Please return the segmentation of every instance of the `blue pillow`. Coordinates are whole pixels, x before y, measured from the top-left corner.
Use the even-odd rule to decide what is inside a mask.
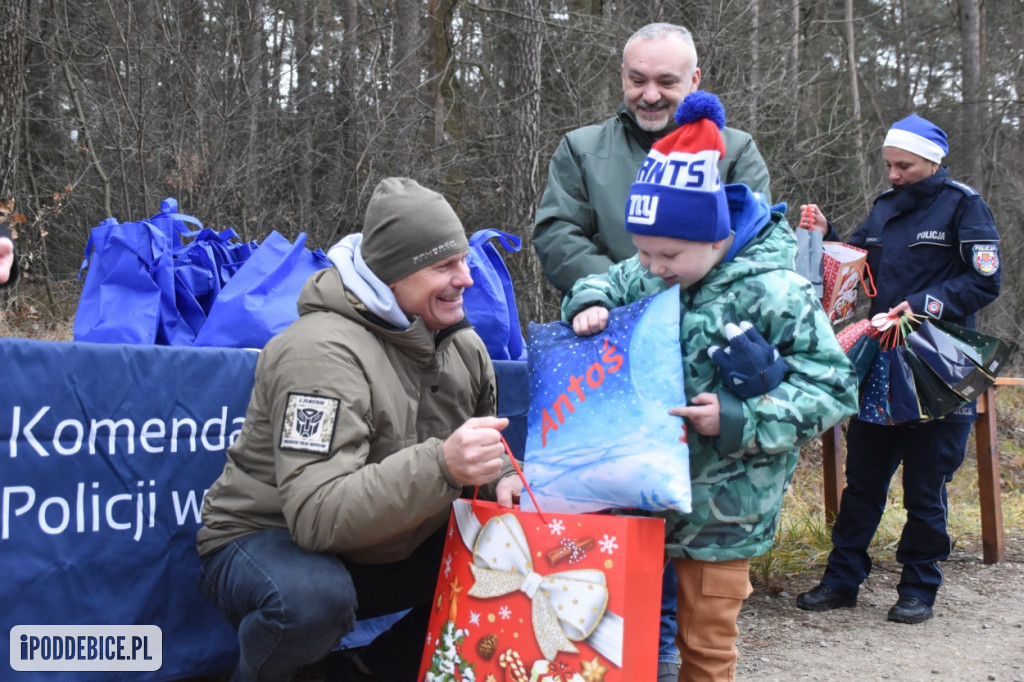
[[[578,337],[567,323],[530,324],[527,360],[530,377],[530,399],[524,473],[541,511],[578,513],[619,507],[652,511],[671,509],[687,512],[691,510],[688,446],[679,439],[684,435],[681,418],[670,415],[669,408],[685,405],[681,349],[679,339],[680,319],[679,286],[611,311],[607,330],[589,337]],[[525,492],[521,501],[523,509],[534,508]]]

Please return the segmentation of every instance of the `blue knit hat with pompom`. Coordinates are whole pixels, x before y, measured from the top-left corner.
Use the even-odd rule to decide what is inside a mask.
[[[731,222],[728,204],[717,166],[725,151],[720,129],[725,125],[725,111],[715,95],[702,91],[694,91],[681,102],[675,114],[678,129],[654,143],[632,185],[625,209],[625,225],[628,233],[667,237],[690,241],[713,242],[727,238],[730,234]]]

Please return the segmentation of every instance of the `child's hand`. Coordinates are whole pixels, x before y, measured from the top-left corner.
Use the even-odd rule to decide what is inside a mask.
[[[573,330],[579,336],[590,336],[598,333],[604,330],[607,326],[609,315],[609,310],[599,305],[595,305],[584,309],[575,316],[572,321]]]
[[[718,396],[713,393],[701,393],[694,397],[688,407],[670,408],[669,413],[689,420],[694,430],[704,436],[720,436],[720,410]]]
[[[744,321],[738,326],[731,323],[726,323],[725,330],[729,340],[729,346],[724,350],[718,346],[710,346],[707,353],[720,369],[725,386],[740,398],[747,399],[764,394],[778,386],[786,374],[787,367],[775,345],[769,345],[757,330],[748,322]]]

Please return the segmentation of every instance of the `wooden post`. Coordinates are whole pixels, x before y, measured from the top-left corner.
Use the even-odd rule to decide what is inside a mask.
[[[979,501],[982,525],[983,561],[987,564],[998,563],[1005,558],[1004,536],[1001,503],[1001,479],[998,449],[997,418],[995,402],[995,386],[991,386],[977,400],[977,418],[975,424],[975,434],[979,492]],[[1003,383],[1020,385],[1018,379],[997,380],[997,385]]]
[[[831,525],[837,516],[841,500],[843,461],[841,437],[841,428],[838,424],[822,433],[822,450],[824,497],[826,523]]]

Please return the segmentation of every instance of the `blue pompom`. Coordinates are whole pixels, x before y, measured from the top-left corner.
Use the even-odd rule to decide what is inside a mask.
[[[719,129],[724,128],[726,120],[724,110],[720,101],[715,95],[701,90],[697,90],[685,97],[677,109],[675,116],[676,123],[680,126],[706,118],[715,123]]]

